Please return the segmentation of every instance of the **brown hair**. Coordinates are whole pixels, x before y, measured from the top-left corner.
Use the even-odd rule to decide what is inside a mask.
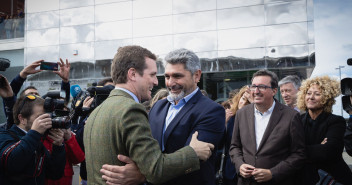
[[[248,88],[248,86],[243,86],[235,96],[233,97],[232,102],[233,103],[231,109],[230,109],[233,114],[235,115],[238,110],[239,110],[238,107],[239,102],[241,98]],[[250,104],[249,100],[247,99],[246,103],[249,104]]]
[[[18,118],[18,115],[21,114],[23,118],[29,119],[32,114],[33,114],[33,110],[34,106],[38,105],[40,106],[44,106],[44,99],[38,96],[32,95],[30,96],[35,96],[35,99],[33,100],[27,99],[27,98],[26,94],[25,96],[20,96],[20,97],[16,102],[14,105],[13,110],[13,116],[14,122],[17,126],[20,122]],[[24,102],[25,101],[27,102]],[[23,107],[20,107],[21,106]],[[19,110],[20,109],[22,110]]]
[[[114,57],[113,62],[112,60],[111,75],[114,83],[117,84],[126,83],[127,81],[127,74],[129,69],[132,68],[136,69],[139,75],[143,75],[143,71],[147,68],[145,60],[146,57],[151,59],[156,60],[156,56],[148,50],[145,48],[139,46],[134,45],[130,46],[120,47]]]
[[[312,85],[318,85],[320,88],[322,96],[321,101],[322,106],[323,104],[323,111],[329,113],[333,112],[332,111],[332,106],[336,103],[335,99],[340,93],[340,82],[335,79],[331,78],[328,76],[323,76],[319,77],[316,77],[311,79],[307,79],[303,81],[299,91],[298,94],[297,102],[297,106],[300,110],[304,111],[308,111],[305,102],[305,97],[307,93],[307,92]]]
[[[20,96],[24,96],[25,95],[25,91],[29,89],[33,89],[38,91],[38,89],[36,87],[32,86],[27,86],[26,88],[21,91]]]
[[[105,84],[109,82],[113,83],[113,81],[111,77],[107,77],[109,78],[105,78],[101,80],[97,83],[97,86],[105,86]]]

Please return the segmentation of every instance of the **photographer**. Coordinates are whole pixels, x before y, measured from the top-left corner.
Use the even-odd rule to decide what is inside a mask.
[[[52,127],[52,122],[49,114],[45,114],[43,106],[44,106],[44,100],[38,96],[32,95],[25,96],[21,96],[14,105],[13,114],[15,124],[8,130],[0,129],[0,148],[1,154],[0,181],[2,185],[13,184],[20,185],[25,184],[27,185],[44,184],[44,178],[57,179],[62,177],[65,165],[65,151],[64,146],[62,143],[64,139],[64,132],[60,130],[54,130],[52,129],[48,131],[48,137],[53,140],[53,145],[51,153],[45,148],[41,141],[45,132]]]
[[[72,184],[72,180],[74,173],[72,165],[75,164],[81,163],[84,159],[85,157],[84,153],[81,149],[76,139],[76,137],[74,133],[72,133],[70,128],[68,129],[62,129],[62,130],[64,134],[64,142],[66,154],[66,162],[63,177],[57,180],[47,179],[45,180],[45,184],[48,185],[70,185]],[[50,153],[52,153],[54,144],[54,140],[50,137],[46,137],[43,144],[48,149]]]
[[[349,119],[348,121],[346,130],[344,140],[345,148],[347,153],[351,156],[352,156],[352,111],[351,109],[348,111],[349,115]],[[352,105],[352,94],[350,97],[350,105]]]
[[[76,127],[74,129],[73,127],[73,131],[76,135],[76,138],[78,143],[80,147],[83,151],[84,152],[83,138],[84,130],[85,123],[88,118],[89,115],[88,115],[80,118],[80,120],[79,124],[73,125],[71,125]],[[87,177],[86,164],[85,160],[81,162],[80,169],[81,184],[83,185],[87,185]],[[87,96],[83,103],[83,108],[87,108],[88,109],[90,107],[94,100],[94,97]]]
[[[13,93],[13,96],[8,97],[4,98],[4,106],[5,114],[7,118],[7,124],[8,124],[6,128],[9,129],[13,123],[12,114],[12,108],[16,100],[16,97],[28,75],[35,74],[40,72],[43,70],[37,70],[36,68],[40,66],[41,62],[45,61],[43,60],[39,60],[27,66],[11,81],[10,85],[12,89]],[[58,62],[60,69],[59,71],[52,71],[62,78],[61,89],[66,92],[66,102],[70,101],[69,100],[70,88],[69,80],[70,64],[67,59],[65,64],[61,58],[60,57],[60,62]],[[32,94],[39,95],[38,91],[35,87],[31,86],[29,86],[21,92],[21,96],[24,94]]]

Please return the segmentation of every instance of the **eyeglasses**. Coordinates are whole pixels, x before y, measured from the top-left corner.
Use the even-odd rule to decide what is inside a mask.
[[[19,115],[24,106],[27,101],[33,101],[38,98],[37,97],[36,95],[26,95],[21,105],[18,110],[18,113]]]
[[[259,91],[264,91],[268,88],[271,88],[272,90],[272,87],[264,85],[248,85],[248,86],[251,91],[255,91],[258,87]]]

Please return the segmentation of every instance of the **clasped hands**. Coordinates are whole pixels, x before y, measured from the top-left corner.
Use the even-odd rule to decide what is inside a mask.
[[[249,178],[253,176],[254,180],[258,182],[258,183],[265,182],[266,182],[272,179],[272,174],[270,170],[269,169],[255,168],[254,166],[247,164],[242,164],[240,167],[240,175],[245,178]]]

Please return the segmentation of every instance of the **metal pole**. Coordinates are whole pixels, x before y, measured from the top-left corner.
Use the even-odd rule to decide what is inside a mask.
[[[339,66],[338,68],[334,68],[339,70],[340,84],[341,82],[341,68],[344,68],[344,66]],[[341,102],[341,116],[343,116],[343,106]]]

